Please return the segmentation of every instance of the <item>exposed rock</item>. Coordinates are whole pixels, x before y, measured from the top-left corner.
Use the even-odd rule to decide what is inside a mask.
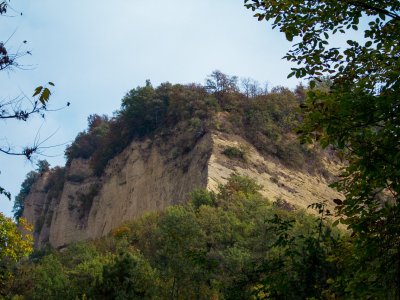
[[[296,171],[281,164],[276,160],[269,160],[261,155],[254,147],[239,136],[218,133],[213,135],[213,149],[208,168],[208,181],[207,188],[213,190],[217,188],[219,183],[225,183],[230,174],[234,172],[256,179],[258,183],[263,186],[261,193],[271,201],[275,201],[281,199],[301,209],[306,209],[311,204],[317,202],[326,201],[329,206],[333,206],[333,198],[341,198],[341,194],[329,187],[329,182],[320,174],[312,175],[307,172]],[[246,163],[236,160],[230,159],[220,153],[228,147],[242,147],[246,148]],[[325,168],[334,173],[338,173],[338,168],[335,163],[325,160]]]
[[[114,228],[129,220],[137,217],[148,211],[160,211],[170,205],[185,202],[192,189],[207,186],[207,168],[212,146],[211,134],[205,134],[198,140],[192,150],[175,158],[173,153],[164,153],[165,149],[148,140],[144,141],[135,141],[121,153],[109,162],[102,177],[96,177],[91,174],[89,160],[74,160],[67,169],[65,182],[59,199],[52,199],[54,205],[50,205],[53,211],[51,216],[48,215],[49,208],[45,209],[47,196],[44,190],[48,174],[35,183],[31,193],[27,198],[23,216],[27,218],[29,222],[35,224],[51,217],[50,226],[40,226],[40,230],[35,234],[36,246],[43,246],[48,240],[53,247],[61,247],[74,241],[97,238],[107,234]]]
[[[272,201],[280,199],[298,208],[306,208],[309,204],[325,200],[333,204],[332,199],[341,198],[339,193],[328,187],[326,179],[321,175],[312,176],[308,173],[289,169],[275,160],[270,160],[260,155],[254,147],[238,136],[217,132],[197,134],[196,142],[184,151],[179,152],[173,147],[174,137],[171,137],[170,145],[163,145],[162,140],[134,141],[121,153],[109,162],[102,177],[93,176],[88,160],[74,159],[66,170],[64,186],[57,197],[50,198],[46,191],[46,187],[50,172],[43,175],[33,186],[30,194],[26,200],[23,215],[30,222],[34,224],[36,229],[35,238],[36,247],[41,247],[48,242],[55,247],[61,247],[75,241],[98,238],[107,234],[114,228],[149,211],[161,211],[169,205],[186,202],[192,189],[199,188],[217,189],[219,183],[224,183],[233,171],[256,179],[263,187],[262,193]],[[236,160],[221,154],[226,147],[240,147],[246,150],[246,160]],[[326,167],[333,169],[335,165],[326,160]]]

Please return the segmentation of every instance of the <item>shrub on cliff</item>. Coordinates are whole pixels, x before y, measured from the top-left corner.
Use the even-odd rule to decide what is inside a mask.
[[[73,158],[81,158],[86,159],[90,158],[95,151],[101,146],[101,143],[107,134],[109,130],[109,120],[107,116],[100,116],[95,114],[88,117],[88,127],[87,131],[79,133],[74,142],[66,148],[65,153],[67,160],[67,164],[69,164]]]
[[[37,167],[35,171],[31,171],[26,175],[25,179],[21,185],[20,191],[15,198],[12,212],[14,213],[14,219],[18,221],[18,220],[22,215],[25,203],[25,199],[29,194],[31,190],[32,185],[36,182],[37,178],[49,170],[50,164],[45,160],[39,160],[37,163]]]

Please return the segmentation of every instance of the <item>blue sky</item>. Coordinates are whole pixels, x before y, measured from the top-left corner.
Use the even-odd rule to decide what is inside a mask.
[[[259,22],[252,16],[252,12],[244,8],[242,0],[154,1],[120,0],[111,1],[74,0],[68,1],[32,0],[10,1],[15,12],[11,12],[11,17],[0,17],[0,41],[12,36],[7,45],[10,51],[16,50],[23,40],[28,40],[25,50],[30,50],[33,55],[24,57],[20,62],[26,70],[18,70],[0,73],[0,99],[8,99],[24,91],[29,96],[35,87],[49,81],[56,84],[51,100],[51,108],[63,107],[67,101],[72,103],[69,108],[47,114],[45,120],[36,117],[25,123],[10,121],[0,123],[1,133],[0,142],[16,147],[32,144],[38,134],[42,140],[54,134],[45,146],[70,143],[77,133],[85,129],[87,124],[87,116],[93,113],[110,114],[119,108],[120,100],[126,92],[150,79],[154,86],[166,81],[173,83],[203,83],[207,75],[218,69],[230,75],[253,78],[261,82],[268,82],[270,86],[283,85],[293,88],[299,80],[285,78],[290,70],[290,64],[281,59],[290,46],[278,29],[273,31],[266,22]],[[35,168],[34,164],[19,157],[0,155],[0,185],[9,189],[15,197],[27,172]],[[64,164],[64,146],[48,149],[40,159],[47,159],[52,166]],[[11,217],[12,202],[0,198],[0,210]],[[24,13],[19,17],[18,12]]]

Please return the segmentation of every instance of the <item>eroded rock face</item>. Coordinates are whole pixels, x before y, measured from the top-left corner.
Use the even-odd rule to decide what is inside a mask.
[[[207,133],[198,139],[194,147],[186,153],[177,155],[167,147],[163,147],[149,140],[140,142],[135,141],[121,153],[109,162],[102,177],[93,176],[89,165],[89,161],[80,159],[72,161],[71,165],[67,168],[65,176],[66,180],[58,199],[52,199],[46,206],[47,196],[43,187],[46,183],[46,178],[41,179],[35,184],[31,194],[27,198],[23,216],[27,218],[29,222],[35,224],[42,219],[46,219],[46,224],[35,225],[37,229],[35,234],[36,246],[41,247],[48,241],[53,247],[61,247],[74,241],[98,238],[107,234],[114,228],[147,212],[163,210],[170,205],[187,201],[189,194],[193,189],[207,186],[208,162],[211,154],[212,144],[211,134]],[[50,206],[52,212],[50,217]]]
[[[320,175],[311,175],[305,172],[291,170],[278,162],[261,156],[254,147],[238,136],[217,132],[209,132],[199,137],[189,150],[177,154],[173,145],[174,141],[169,141],[169,148],[158,141],[135,141],[121,153],[109,162],[102,177],[93,176],[88,160],[75,159],[65,171],[65,181],[61,193],[52,198],[45,192],[49,174],[44,174],[34,185],[30,194],[27,198],[23,215],[30,222],[34,224],[36,229],[35,238],[36,247],[40,247],[48,242],[54,247],[61,247],[75,241],[98,238],[107,234],[113,229],[150,211],[160,211],[170,205],[186,202],[191,191],[196,188],[207,188],[215,191],[220,183],[225,183],[231,173],[236,172],[256,179],[263,187],[262,193],[272,201],[280,199],[296,208],[306,208],[309,204],[325,200],[331,203],[333,198],[340,198],[340,194],[328,187],[326,179]],[[226,147],[240,147],[246,148],[246,160],[241,160],[227,157],[222,153]],[[334,164],[327,162],[327,168],[333,168]]]
[[[217,188],[218,184],[226,182],[232,172],[236,172],[242,175],[246,175],[257,180],[258,183],[262,185],[261,193],[271,201],[283,201],[298,209],[307,209],[311,203],[326,201],[328,208],[333,210],[333,198],[342,198],[342,195],[328,186],[330,181],[322,175],[317,173],[311,174],[305,171],[291,169],[283,165],[276,160],[263,157],[253,146],[240,137],[227,134],[218,133],[213,135],[213,149],[208,166],[208,181],[207,188],[213,190]],[[229,147],[245,148],[245,161],[230,159],[221,153]],[[338,174],[339,170],[339,166],[334,162],[330,161],[326,158],[323,162],[326,171]]]

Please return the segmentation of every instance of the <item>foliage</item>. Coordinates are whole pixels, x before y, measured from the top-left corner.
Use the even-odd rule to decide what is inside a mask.
[[[359,87],[365,88],[369,91],[376,89],[392,89],[398,81],[399,63],[397,59],[400,15],[400,4],[395,0],[390,0],[383,3],[369,0],[341,2],[308,0],[294,1],[245,0],[245,6],[257,12],[255,16],[260,20],[273,20],[273,28],[277,27],[284,33],[289,41],[298,38],[292,50],[288,52],[284,58],[288,60],[300,64],[289,76],[316,78],[325,74],[331,75],[334,80],[341,82],[354,83]],[[330,34],[345,33],[353,30],[357,31],[361,22],[369,22],[364,31],[364,39],[363,44],[353,40],[347,40],[348,47],[343,50],[337,47],[329,47]],[[376,86],[376,83],[382,83],[381,87]]]
[[[72,158],[82,158],[86,159],[90,157],[101,145],[101,141],[107,134],[109,130],[109,121],[107,116],[91,115],[88,118],[88,130],[80,133],[78,135],[73,143],[66,148],[65,153],[67,160],[67,164],[69,164]]]
[[[155,273],[146,259],[145,259],[138,253],[125,252],[118,255],[114,261],[104,266],[102,280],[97,283],[96,290],[96,299],[154,299],[154,291],[156,286]]]
[[[211,73],[206,80],[206,87],[209,92],[214,94],[221,95],[228,93],[236,92],[240,91],[237,84],[238,80],[237,76],[230,76],[225,74],[218,70],[216,70]]]
[[[201,206],[204,205],[211,206],[215,206],[216,198],[216,197],[215,193],[207,191],[208,190],[199,189],[195,189],[191,194],[190,200],[192,205],[197,209]]]
[[[185,85],[164,83],[155,89],[148,80],[145,86],[132,89],[122,100],[121,108],[112,117],[92,115],[88,120],[89,125],[87,130],[78,134],[74,142],[68,146],[65,152],[68,164],[75,158],[90,159],[90,163],[96,175],[101,175],[110,159],[121,152],[134,140],[140,140],[148,137],[161,136],[165,140],[173,138],[175,145],[174,156],[187,153],[192,149],[198,139],[213,126],[219,127],[214,121],[221,110],[229,113],[229,121],[234,125],[233,132],[244,137],[265,155],[273,156],[289,167],[313,170],[318,166],[318,153],[301,145],[291,132],[298,126],[301,116],[297,110],[298,106],[304,99],[304,87],[299,86],[296,93],[282,87],[273,88],[269,93],[260,90],[256,91],[252,86],[251,79],[246,79],[248,92],[241,93],[237,85],[237,77],[224,74],[219,71],[214,71],[208,78],[205,86],[193,84]]]
[[[40,174],[42,174],[49,171],[50,169],[50,164],[45,160],[39,160],[37,163],[37,167],[36,171]]]
[[[16,224],[9,218],[6,217],[0,212],[0,296],[3,296],[6,291],[6,285],[13,277],[12,272],[12,268],[14,264],[23,258],[29,255],[32,250],[33,240],[30,234],[32,227],[27,223],[25,219],[21,218],[20,217],[19,224],[20,231]]]
[[[63,167],[59,167],[57,166],[50,171],[45,188],[45,192],[47,192],[47,198],[50,199],[56,198],[57,199],[60,195],[63,189],[65,181],[65,168]]]
[[[49,171],[50,164],[45,160],[39,160],[37,163],[37,167],[36,171],[32,171],[27,174],[25,179],[23,183],[21,184],[21,188],[19,194],[15,198],[12,212],[14,213],[14,218],[17,222],[21,216],[23,212],[25,199],[29,194],[32,186],[40,176],[44,173]]]
[[[228,147],[222,151],[222,155],[223,154],[232,159],[235,158],[244,161],[246,160],[246,149],[245,149],[242,147],[238,148],[234,146],[230,146]]]
[[[308,147],[301,145],[292,132],[300,125],[302,117],[298,111],[298,107],[301,101],[295,93],[288,89],[283,87],[275,87],[268,94],[260,95],[250,101],[243,94],[238,93],[229,97],[224,96],[221,101],[223,110],[228,106],[230,111],[230,121],[235,124],[233,132],[244,137],[264,155],[277,159],[283,164],[289,167],[297,169],[303,169],[311,172],[316,170],[321,167],[319,163],[320,157],[318,151],[311,151]]]
[[[13,211],[15,220],[17,220],[21,217],[23,212],[25,199],[29,194],[32,186],[37,179],[38,177],[38,173],[34,171],[32,171],[27,174],[25,179],[21,185],[21,188],[19,193],[15,198],[12,213]]]
[[[94,171],[97,175],[101,175],[108,161],[123,150],[135,139],[142,139],[156,133],[170,134],[178,123],[184,121],[190,121],[186,126],[197,128],[202,132],[203,124],[208,118],[215,105],[210,105],[211,99],[203,87],[195,85],[173,85],[166,83],[154,88],[148,80],[146,85],[132,90],[122,99],[121,109],[115,113],[113,118],[94,116],[89,117],[89,126],[88,130],[79,134],[75,140],[67,149],[65,153],[69,164],[73,158],[89,158]]]
[[[335,186],[346,195],[345,201],[339,201],[338,211],[342,222],[354,232],[348,262],[353,268],[353,276],[347,277],[346,290],[348,297],[397,299],[400,294],[400,272],[399,171],[400,166],[399,153],[399,119],[400,63],[398,57],[400,50],[400,5],[398,1],[372,1],[368,0],[339,2],[331,1],[271,1],[245,0],[246,6],[257,11],[256,16],[260,19],[273,20],[273,27],[278,27],[290,41],[294,38],[298,41],[285,57],[298,65],[289,76],[304,77],[310,78],[310,88],[317,87],[318,77],[325,75],[329,76],[330,84],[328,89],[315,88],[310,91],[307,99],[303,106],[305,118],[299,132],[303,141],[308,142],[317,141],[324,147],[332,144],[349,163],[341,179]],[[348,40],[346,46],[342,48],[329,46],[329,35],[357,31],[360,24],[365,24],[363,41]]]
[[[32,299],[54,299],[67,298],[69,293],[69,281],[66,275],[63,271],[63,267],[60,261],[54,255],[50,254],[50,255],[44,257],[35,269],[31,276],[35,287],[35,291],[32,295]]]
[[[20,265],[15,272],[19,275],[10,291],[10,295],[17,294],[34,299],[142,299],[255,299],[264,297],[284,299],[304,299],[314,297],[318,298],[327,293],[329,286],[337,286],[346,279],[341,279],[343,268],[342,261],[332,260],[336,251],[341,251],[347,240],[322,220],[309,216],[299,211],[287,211],[271,204],[259,194],[260,187],[255,181],[233,173],[225,185],[221,185],[216,193],[203,190],[195,190],[188,204],[169,207],[164,213],[152,213],[114,230],[111,236],[95,241],[71,245],[61,252],[52,252]]]
[[[22,229],[22,233],[17,229],[17,225],[10,219],[6,217],[2,214],[0,214],[1,237],[0,238],[0,260],[3,261],[5,260],[16,261],[20,259],[28,254],[32,251],[32,238],[29,232],[33,229],[28,224],[25,219],[20,219],[20,225]]]

